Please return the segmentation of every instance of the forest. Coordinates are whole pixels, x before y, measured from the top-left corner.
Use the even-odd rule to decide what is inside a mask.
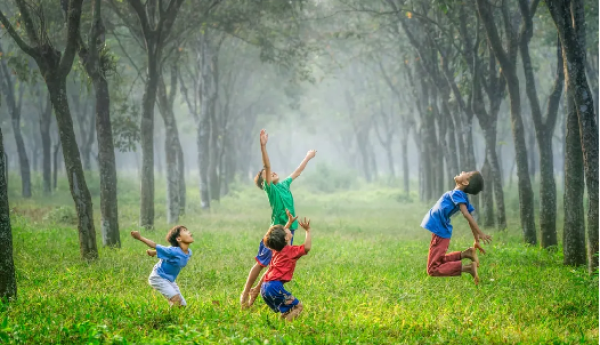
[[[5,0],[0,6],[0,344],[141,344],[186,343],[265,344],[395,344],[598,343],[599,298],[598,175],[599,30],[598,3],[580,0],[115,0]],[[255,185],[255,176],[265,167],[261,129],[267,129],[270,164],[282,179],[292,173],[296,216],[309,217],[314,231],[313,250],[297,263],[295,279],[286,284],[304,304],[303,314],[291,324],[279,320],[259,297],[251,308],[240,309],[240,298],[257,246],[269,228],[272,203]],[[479,285],[465,273],[461,278],[427,277],[428,230],[421,228],[421,219],[443,194],[456,188],[455,175],[478,170],[485,184],[481,193],[469,196],[474,222],[493,239],[480,254]],[[177,281],[188,304],[186,308],[169,308],[160,294],[148,286],[147,275],[158,258],[149,258],[131,232],[165,245],[167,230],[182,224],[193,234],[192,255]],[[460,215],[453,217],[452,251],[473,245],[469,223]],[[294,244],[303,244],[304,231],[298,227]],[[304,156],[317,151],[304,170]]]

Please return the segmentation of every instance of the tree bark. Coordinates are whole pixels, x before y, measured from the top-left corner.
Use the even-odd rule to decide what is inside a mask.
[[[494,203],[493,198],[494,188],[493,184],[488,184],[487,188],[482,192],[483,216],[483,227],[493,227],[495,222],[494,215]],[[486,157],[481,171],[484,181],[492,181],[491,165],[487,156]]]
[[[567,96],[567,103],[565,152],[564,157],[565,161],[564,174],[564,212],[565,216],[564,221],[563,242],[564,265],[586,265],[585,221],[584,218],[584,204],[583,200],[585,187],[583,155],[582,150],[578,118],[573,97]]]
[[[12,231],[10,221],[8,195],[8,189],[5,171],[6,171],[6,157],[3,144],[3,137],[0,129],[0,171],[4,173],[0,173],[0,300],[5,302],[17,298],[17,287],[15,269],[13,255],[13,244]]]
[[[18,88],[18,99],[15,95],[15,85],[10,73],[5,59],[0,59],[0,88],[5,95],[9,112],[11,116],[11,123],[16,144],[19,161],[19,165],[22,182],[22,196],[25,198],[30,198],[32,194],[31,189],[31,176],[30,165],[21,131],[21,111],[25,84],[21,82]],[[1,45],[0,47],[0,53],[3,52]]]
[[[57,181],[58,169],[59,153],[61,150],[61,145],[60,141],[54,145],[53,162],[53,190],[57,190]]]
[[[43,178],[43,191],[44,195],[50,195],[52,192],[52,168],[51,153],[52,145],[51,141],[50,130],[52,111],[52,106],[50,96],[48,95],[44,98],[46,99],[45,106],[40,109],[40,130],[43,152],[42,160]],[[42,98],[41,91],[39,97]],[[40,101],[40,105],[45,102]]]
[[[588,222],[588,229],[589,251],[588,255],[590,272],[594,272],[598,266],[598,252],[599,240],[598,236],[599,210],[598,170],[599,166],[598,155],[598,131],[593,101],[585,73],[585,29],[583,1],[579,0],[569,1],[548,0],[548,7],[557,27],[562,47],[563,60],[565,61],[565,76],[569,96],[573,98],[579,122],[584,163],[585,180],[589,199]]]
[[[409,173],[408,150],[408,134],[406,131],[401,139],[402,160],[403,178],[404,191],[408,196],[410,193],[410,178]]]
[[[72,120],[66,96],[67,94],[66,75],[63,77],[46,77],[46,81],[56,116],[57,122],[61,133],[60,138],[62,145],[67,175],[72,196],[74,200],[78,218],[78,225],[81,257],[85,259],[94,259],[98,257],[96,241],[96,236],[93,219],[93,210],[91,196],[88,189],[82,167],[80,155],[73,128]]]
[[[121,244],[118,220],[117,176],[112,129],[110,118],[110,95],[107,81],[104,76],[99,76],[93,80],[96,94],[96,125],[98,148],[98,162],[100,178],[100,197],[101,219],[101,229],[104,246],[121,248]]]
[[[497,30],[493,15],[490,11],[490,4],[484,0],[477,0],[477,8],[482,22],[483,22],[488,39],[493,49],[494,53],[502,68],[502,74],[506,81],[510,99],[510,109],[512,129],[516,155],[517,174],[519,181],[519,197],[520,203],[519,207],[521,224],[523,231],[525,241],[530,244],[537,244],[537,237],[535,225],[533,192],[530,179],[527,158],[527,152],[525,141],[524,131],[521,113],[519,81],[516,74],[515,64],[510,57],[506,55],[499,36]],[[509,38],[509,47],[515,44],[513,36],[515,32],[510,32],[506,34]]]

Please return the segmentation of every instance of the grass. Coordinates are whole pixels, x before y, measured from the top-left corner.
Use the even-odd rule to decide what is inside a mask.
[[[251,311],[240,312],[238,299],[261,237],[268,227],[270,212],[266,198],[257,189],[236,185],[231,194],[209,212],[200,212],[197,188],[190,188],[188,214],[180,221],[194,232],[193,257],[177,279],[189,306],[184,310],[169,310],[167,302],[146,283],[155,260],[145,255],[145,246],[129,237],[128,232],[135,229],[138,215],[138,185],[120,179],[119,203],[123,246],[120,250],[100,249],[100,259],[90,264],[79,259],[78,238],[75,226],[50,222],[45,215],[58,205],[72,207],[65,181],[61,181],[59,194],[52,198],[23,200],[16,196],[18,185],[13,177],[11,184],[12,223],[19,298],[8,305],[0,305],[0,343],[17,344],[448,344],[598,344],[598,279],[588,275],[585,268],[563,267],[561,251],[551,252],[523,245],[517,219],[509,219],[510,228],[505,232],[490,231],[494,239],[487,255],[481,256],[480,285],[476,287],[469,275],[456,278],[429,278],[425,270],[430,234],[418,226],[429,205],[405,202],[398,190],[370,189],[324,194],[310,193],[301,183],[294,187],[298,215],[311,217],[313,228],[313,251],[299,261],[293,280],[285,286],[305,304],[305,312],[295,323],[285,324],[259,299]],[[142,234],[165,245],[164,186],[157,185],[157,230]],[[462,250],[472,243],[466,223],[457,216],[450,250]],[[303,243],[304,235],[300,229],[294,242]],[[95,215],[98,229],[99,211]]]

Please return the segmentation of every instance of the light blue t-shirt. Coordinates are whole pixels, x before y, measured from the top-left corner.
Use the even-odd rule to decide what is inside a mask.
[[[157,256],[160,260],[154,267],[154,269],[159,276],[172,282],[174,282],[182,268],[186,266],[188,261],[192,254],[192,250],[188,248],[188,254],[185,254],[180,247],[168,247],[156,245]]]
[[[451,238],[453,229],[450,218],[460,210],[460,204],[466,204],[469,213],[473,212],[474,208],[470,203],[467,195],[465,192],[458,190],[453,190],[443,194],[441,197],[425,216],[421,224],[422,227],[443,238]]]

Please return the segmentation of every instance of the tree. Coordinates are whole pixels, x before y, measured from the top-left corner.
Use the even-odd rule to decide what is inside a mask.
[[[550,94],[545,118],[542,117],[542,110],[538,99],[536,86],[529,48],[529,42],[533,34],[533,18],[540,0],[533,1],[530,7],[527,0],[519,0],[522,20],[523,20],[519,39],[519,43],[526,83],[525,87],[531,110],[540,157],[540,195],[541,209],[540,213],[541,245],[544,248],[557,245],[556,220],[556,186],[554,178],[554,165],[552,147],[552,135],[554,131],[563,86],[564,78],[562,59],[559,42],[558,47],[557,74],[551,94]]]
[[[584,205],[583,201],[585,185],[583,155],[581,146],[581,142],[578,119],[573,98],[569,96],[570,92],[567,92],[566,136],[564,157],[565,161],[564,172],[564,219],[563,244],[564,264],[569,265],[584,265],[586,261],[585,226],[584,213]]]
[[[547,3],[554,22],[558,30],[559,38],[561,43],[565,69],[565,77],[567,85],[568,96],[573,98],[578,119],[580,131],[584,163],[585,179],[589,201],[588,219],[589,261],[589,268],[592,273],[598,266],[598,253],[599,239],[598,235],[599,209],[598,171],[599,167],[598,154],[598,130],[592,95],[586,78],[585,69],[586,54],[585,49],[585,28],[584,5],[582,0],[567,1],[563,0],[548,0]]]
[[[518,47],[518,36],[513,27],[507,2],[502,1],[502,12],[505,31],[506,43],[508,51],[504,49],[491,8],[491,4],[486,0],[477,0],[477,8],[480,18],[484,25],[487,37],[496,58],[500,64],[509,94],[511,121],[516,154],[516,160],[519,189],[519,202],[520,219],[525,241],[530,244],[537,244],[537,239],[534,214],[534,198],[529,173],[523,123],[521,114],[520,91],[516,68],[516,58]]]
[[[66,15],[67,34],[65,47],[62,52],[56,49],[51,42],[47,33],[48,24],[41,16],[39,21],[36,25],[31,14],[30,6],[23,0],[15,0],[20,13],[20,17],[31,44],[25,42],[2,11],[0,9],[0,21],[13,39],[21,49],[35,60],[45,81],[53,106],[59,129],[65,163],[71,192],[75,205],[78,217],[78,225],[81,257],[87,259],[94,259],[98,257],[93,218],[93,210],[91,197],[83,172],[80,156],[73,129],[73,124],[67,97],[67,86],[66,79],[72,67],[73,61],[78,49],[79,35],[83,0],[69,0]]]
[[[117,178],[114,145],[110,115],[110,96],[107,75],[114,68],[112,59],[105,45],[105,29],[101,14],[101,0],[93,0],[92,5],[92,20],[87,45],[80,36],[79,53],[80,59],[94,86],[96,100],[95,105],[95,127],[97,132],[98,152],[98,164],[100,179],[101,231],[104,246],[117,247],[121,246],[118,219]]]
[[[17,297],[17,288],[15,270],[13,257],[12,232],[10,221],[8,195],[6,168],[6,157],[4,149],[2,133],[0,129],[0,300],[7,300]]]
[[[18,95],[15,95],[16,84],[16,80],[10,72],[5,58],[0,58],[0,90],[4,93],[7,103],[9,112],[11,117],[11,121],[13,132],[15,138],[19,160],[19,164],[22,182],[22,196],[29,199],[32,195],[31,188],[31,176],[30,165],[21,131],[21,115],[22,105],[25,89],[25,82],[20,80],[18,88]],[[0,44],[0,57],[4,52]]]
[[[151,229],[154,225],[154,111],[159,81],[161,77],[161,71],[163,56],[163,51],[168,39],[182,4],[184,0],[171,0],[166,6],[162,1],[150,0],[143,3],[139,0],[127,0],[137,20],[137,25],[130,24],[132,19],[126,12],[122,10],[115,0],[110,0],[111,7],[117,14],[135,37],[144,43],[147,62],[147,74],[142,105],[142,114],[140,127],[142,155],[140,210],[140,226]]]

